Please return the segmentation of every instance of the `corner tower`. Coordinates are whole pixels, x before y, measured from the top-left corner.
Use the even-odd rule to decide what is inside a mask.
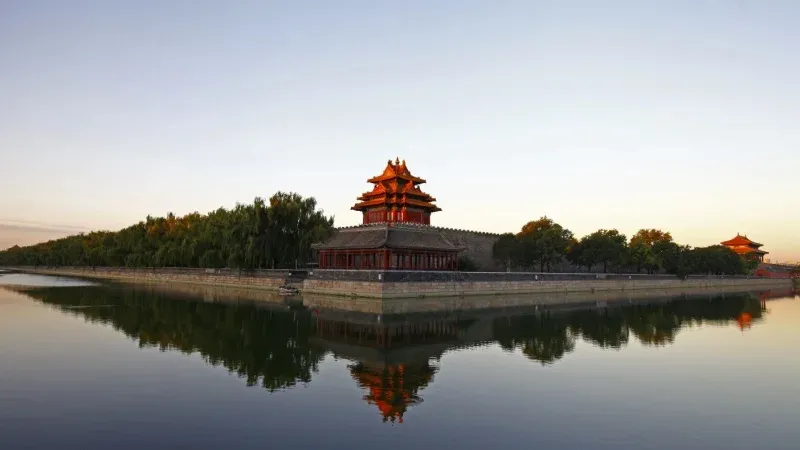
[[[389,160],[382,174],[366,180],[374,185],[373,190],[364,193],[358,198],[359,202],[350,208],[363,213],[362,224],[385,223],[409,223],[429,225],[432,212],[442,211],[439,207],[432,203],[437,200],[421,190],[419,186],[427,181],[411,174],[404,160],[397,159],[393,162]]]
[[[362,225],[337,229],[331,237],[324,242],[312,244],[312,248],[318,252],[318,268],[323,269],[368,270],[456,270],[458,266],[458,254],[467,248],[460,245],[454,245],[440,230],[430,226],[430,215],[441,209],[432,203],[436,200],[418,187],[426,181],[412,175],[405,164],[397,158],[395,162],[389,161],[382,174],[367,180],[374,185],[373,190],[358,197],[359,202],[350,208],[362,213]]]

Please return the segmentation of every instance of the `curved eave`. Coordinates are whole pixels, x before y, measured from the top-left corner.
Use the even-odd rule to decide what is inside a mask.
[[[374,192],[364,193],[356,199],[365,202],[374,201],[380,199],[403,201],[404,198],[408,200],[422,202],[427,202],[431,203],[437,201],[436,198],[426,193],[408,192],[393,192],[386,191],[382,192]]]
[[[737,236],[729,240],[721,242],[721,245],[730,246],[745,246],[760,247],[764,244],[757,243],[744,236],[738,235]]]
[[[362,211],[371,207],[384,206],[410,206],[422,209],[429,212],[438,212],[443,210],[435,205],[427,205],[417,204],[406,202],[400,202],[396,203],[390,202],[366,202],[364,203],[360,203],[352,206],[350,209],[356,211]]]
[[[769,253],[769,252],[761,250],[749,248],[745,249],[733,249],[734,252],[741,255],[757,254],[764,255]]]
[[[372,183],[379,183],[383,181],[387,181],[392,179],[399,178],[407,181],[411,181],[417,184],[421,184],[426,183],[426,180],[411,175],[399,174],[383,174],[369,179],[368,178],[367,182]]]

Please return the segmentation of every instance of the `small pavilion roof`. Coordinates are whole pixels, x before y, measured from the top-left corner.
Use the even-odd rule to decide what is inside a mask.
[[[414,249],[440,251],[459,251],[465,248],[457,246],[444,237],[438,229],[429,226],[401,224],[375,224],[339,229],[327,242],[313,244],[312,248],[320,250],[337,249],[376,249],[380,248],[405,249]]]
[[[737,233],[737,236],[727,241],[721,242],[722,245],[731,246],[748,246],[759,247],[763,245],[753,241],[749,239],[745,236],[741,236],[741,235]]]

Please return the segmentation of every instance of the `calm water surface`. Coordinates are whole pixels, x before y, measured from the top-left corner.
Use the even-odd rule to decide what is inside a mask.
[[[296,304],[213,303],[147,287],[99,285],[46,277],[0,274],[0,449],[35,448],[191,448],[403,448],[797,449],[800,441],[800,300],[787,292],[673,301],[643,306],[537,314],[492,312],[379,318],[308,309]]]

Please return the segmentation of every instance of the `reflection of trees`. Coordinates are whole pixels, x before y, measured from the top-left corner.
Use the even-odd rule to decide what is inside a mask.
[[[757,325],[765,311],[760,299],[751,295],[684,299],[663,303],[567,312],[547,312],[485,320],[466,317],[457,320],[408,317],[396,323],[359,324],[346,320],[336,321],[313,318],[309,311],[295,312],[258,307],[251,304],[211,303],[177,299],[171,294],[137,286],[111,287],[90,287],[42,288],[26,292],[32,297],[90,321],[108,324],[138,341],[140,346],[173,349],[186,353],[198,353],[210,364],[221,365],[246,380],[249,385],[259,385],[269,390],[279,389],[310,381],[324,355],[340,341],[353,347],[351,374],[368,393],[365,400],[378,406],[386,420],[401,419],[407,407],[420,400],[418,392],[431,382],[436,369],[419,362],[453,349],[494,340],[507,350],[518,349],[527,357],[542,364],[552,364],[574,350],[578,339],[600,347],[619,349],[626,346],[632,333],[642,345],[667,345],[673,342],[681,329],[694,326],[736,324],[743,328]],[[392,357],[376,363],[365,348],[387,350]],[[311,343],[311,336],[324,337],[322,345]],[[392,353],[392,349],[402,349],[403,353]]]
[[[553,363],[575,348],[575,340],[579,336],[585,341],[603,348],[620,349],[628,343],[630,334],[635,335],[641,344],[649,346],[667,345],[673,343],[679,330],[686,327],[709,325],[727,325],[734,322],[744,329],[743,323],[749,326],[761,319],[765,309],[759,299],[751,295],[711,297],[704,299],[680,299],[667,303],[651,304],[594,310],[543,313],[534,315],[496,319],[493,324],[493,337],[506,350],[520,349],[530,359],[546,364]]]
[[[309,382],[325,352],[309,346],[308,337],[311,332],[310,314],[270,310],[247,304],[225,304],[178,300],[159,293],[139,288],[105,289],[94,287],[63,289],[44,289],[27,292],[30,296],[91,321],[109,324],[126,335],[138,340],[141,347],[157,347],[161,349],[175,349],[185,353],[200,353],[209,364],[221,365],[245,379],[249,385],[260,385],[271,391],[292,386],[299,382]]]
[[[573,313],[570,317],[570,327],[573,333],[581,336],[585,340],[601,347],[619,349],[628,343],[629,335],[629,331],[624,322],[624,317],[611,311],[607,310],[599,312],[588,310]]]
[[[516,348],[521,348],[523,353],[530,358],[543,364],[551,364],[573,350],[575,345],[575,339],[562,317],[555,317],[547,315],[526,316],[498,319],[495,324],[494,337],[504,349],[510,350]]]

